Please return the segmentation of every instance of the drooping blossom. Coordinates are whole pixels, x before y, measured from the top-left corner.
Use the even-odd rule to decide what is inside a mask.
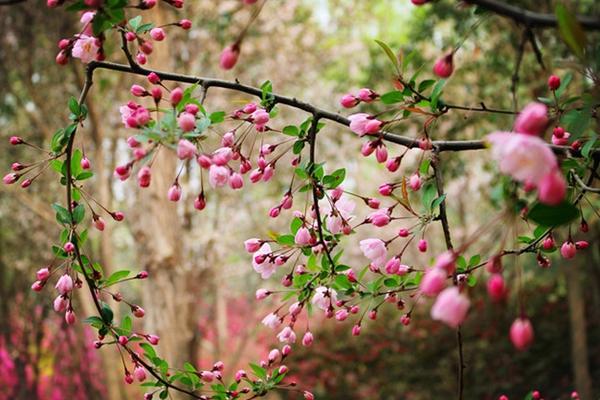
[[[278,266],[272,261],[270,257],[266,257],[272,252],[270,245],[268,243],[264,243],[260,248],[253,256],[253,267],[256,272],[260,273],[263,279],[267,279],[272,276]]]
[[[211,165],[209,169],[209,183],[213,188],[225,186],[229,182],[230,172],[227,167],[215,165]]]
[[[363,253],[367,258],[371,260],[372,264],[378,267],[382,267],[386,263],[387,255],[387,248],[385,244],[381,239],[374,238],[371,238],[360,241],[360,248]]]
[[[180,139],[177,146],[177,155],[179,159],[184,160],[191,159],[195,156],[197,152],[197,148],[193,143],[186,139]]]
[[[520,317],[515,320],[511,326],[510,331],[510,338],[512,342],[516,349],[522,351],[529,347],[529,345],[533,342],[534,336],[534,332],[533,327],[529,319],[524,317]]]
[[[296,335],[292,328],[288,326],[287,325],[277,336],[277,338],[281,341],[279,342],[288,343],[294,343],[296,340]]]
[[[337,303],[337,292],[333,289],[322,286],[316,288],[311,303],[315,306],[325,311],[333,304]]]
[[[329,202],[325,203],[323,210],[327,213],[327,218],[326,222],[327,228],[332,234],[337,234],[343,231],[345,221],[347,226],[349,226],[348,222],[355,218],[352,214],[356,205],[348,196],[343,195],[335,203],[335,209],[334,211]]]
[[[443,56],[436,61],[434,65],[433,70],[434,74],[441,78],[447,78],[451,76],[453,72],[454,68],[453,63],[453,52],[451,52]]]
[[[443,322],[449,326],[455,328],[459,326],[465,319],[470,305],[470,302],[466,295],[462,294],[456,286],[448,287],[440,293],[431,309],[431,316],[434,320],[438,320]]]

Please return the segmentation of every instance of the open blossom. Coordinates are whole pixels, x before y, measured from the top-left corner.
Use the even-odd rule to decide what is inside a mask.
[[[420,283],[419,287],[421,292],[426,296],[432,297],[436,296],[445,288],[446,284],[447,273],[443,269],[434,267],[426,271]]]
[[[209,183],[213,188],[225,186],[229,180],[230,172],[227,167],[215,165],[211,165],[209,169]]]
[[[387,249],[385,244],[382,240],[375,238],[371,238],[360,241],[360,248],[364,255],[371,260],[372,264],[378,267],[382,267],[386,263],[387,255]]]
[[[355,217],[352,214],[356,205],[348,196],[342,196],[335,204],[335,213],[329,202],[325,203],[324,208],[328,216],[326,222],[328,230],[333,234],[338,234],[343,230],[344,221],[347,223]]]
[[[557,168],[552,172],[547,174],[538,184],[538,197],[540,201],[545,204],[554,206],[559,204],[564,200],[566,193],[567,185],[565,180],[561,173]]]
[[[277,335],[277,338],[281,341],[279,342],[290,343],[294,343],[296,340],[296,335],[292,329],[291,327],[287,326]]]
[[[271,313],[269,314],[263,318],[262,323],[263,324],[268,327],[274,329],[280,325],[281,324],[281,320],[275,313]]]
[[[89,63],[96,59],[98,52],[99,48],[99,40],[94,37],[83,34],[78,37],[75,43],[72,50],[72,55],[73,57],[81,59],[81,61],[85,63]]]
[[[555,156],[548,146],[541,138],[525,134],[506,132],[495,132],[488,135],[487,139],[492,145],[492,157],[499,162],[500,171],[505,174],[509,175],[516,180],[522,182],[527,182],[538,185],[543,178],[557,169],[557,161]]]
[[[268,279],[275,271],[277,266],[270,258],[266,256],[272,252],[270,245],[268,243],[264,243],[260,248],[253,256],[253,267],[256,272],[260,273],[263,279]]]
[[[461,294],[456,286],[453,286],[446,289],[440,293],[431,309],[431,317],[435,320],[441,321],[454,328],[458,327],[465,319],[470,305],[469,299],[463,294]]]
[[[315,289],[315,293],[311,302],[315,306],[325,311],[333,304],[337,303],[337,292],[333,289],[322,286]]]
[[[150,112],[144,107],[133,102],[129,102],[125,105],[120,107],[121,118],[126,127],[131,128],[136,128],[140,126],[146,125],[151,119]]]

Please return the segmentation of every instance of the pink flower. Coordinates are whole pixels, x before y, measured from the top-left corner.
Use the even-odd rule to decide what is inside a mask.
[[[227,167],[215,165],[211,165],[209,169],[209,183],[213,188],[225,186],[229,182],[230,172]]]
[[[525,317],[521,317],[516,319],[511,326],[510,331],[510,338],[513,344],[517,350],[525,350],[533,342],[534,336],[534,331],[532,326],[530,320]]]
[[[428,247],[428,244],[426,240],[424,239],[420,239],[418,243],[418,250],[421,252],[426,252]]]
[[[82,34],[77,39],[72,50],[72,55],[73,57],[81,59],[81,61],[85,63],[89,63],[94,60],[95,60],[98,54],[99,46],[99,40],[95,37]]]
[[[312,237],[308,228],[304,227],[300,227],[302,228],[299,228],[295,235],[294,239],[296,244],[300,246],[306,246],[310,244],[311,242]]]
[[[333,234],[337,234],[343,231],[345,221],[347,223],[355,217],[352,214],[355,208],[355,203],[346,196],[342,196],[335,204],[336,213],[335,214],[329,202],[325,204],[324,209],[328,215],[326,222],[328,230]]]
[[[66,296],[62,295],[58,295],[60,296],[56,297],[53,303],[53,307],[56,312],[62,312],[66,310],[68,304],[68,300]]]
[[[358,113],[349,116],[350,124],[350,129],[355,133],[362,137],[364,135],[378,132],[382,124],[382,122],[372,117],[368,114],[364,113]]]
[[[302,345],[306,347],[307,347],[311,346],[314,340],[314,338],[313,334],[309,331],[307,331],[304,335],[302,339]]]
[[[262,323],[263,324],[268,327],[272,329],[274,329],[280,325],[281,324],[281,320],[275,313],[271,313],[269,314],[263,318]]]
[[[170,101],[173,106],[177,106],[182,99],[183,97],[183,91],[180,87],[176,87],[171,91],[170,96]]]
[[[141,365],[140,367],[139,365],[134,368],[133,375],[137,381],[142,382],[146,379],[146,374],[145,370]]]
[[[387,257],[387,249],[385,244],[382,240],[375,238],[371,238],[360,241],[360,248],[363,253],[367,258],[371,260],[372,264],[377,267],[381,267],[385,264]]]
[[[381,209],[383,210],[378,210],[372,213],[368,216],[368,220],[375,226],[379,227],[383,227],[389,223],[391,219],[389,213],[387,209]]]
[[[548,79],[548,85],[549,89],[553,91],[558,89],[560,86],[561,82],[560,77],[559,77],[555,75],[551,75]]]
[[[258,109],[250,115],[250,119],[251,118],[253,123],[257,125],[265,125],[270,120],[269,113],[265,111],[267,110],[262,109]]]
[[[236,172],[237,173],[232,173],[230,176],[229,183],[231,188],[234,189],[240,189],[244,186],[244,181],[242,175]]]
[[[74,324],[76,320],[76,318],[75,314],[72,309],[71,311],[70,309],[66,311],[65,316],[65,322],[70,325]]]
[[[256,291],[255,296],[257,300],[262,300],[268,297],[271,293],[269,290],[261,288]]]
[[[182,112],[178,118],[178,124],[182,131],[187,132],[193,131],[196,127],[196,119],[194,115],[186,112]]]
[[[563,258],[568,259],[574,258],[576,254],[576,245],[571,240],[564,242],[560,249],[560,252]]]
[[[540,201],[545,204],[554,206],[559,204],[564,200],[566,193],[566,182],[558,168],[552,172],[543,177],[538,184],[538,197]]]
[[[421,293],[426,296],[432,297],[436,296],[446,287],[447,273],[443,270],[439,268],[431,268],[426,271],[421,281],[419,286]]]
[[[215,151],[212,156],[212,162],[217,165],[220,166],[226,165],[233,157],[233,152],[231,148],[229,147],[223,147],[216,150]]]
[[[421,188],[422,184],[422,182],[419,173],[415,173],[410,177],[408,185],[413,191],[417,191]]]
[[[39,269],[36,273],[36,278],[39,280],[43,281],[47,279],[50,275],[50,270],[46,267]]]
[[[291,327],[287,326],[277,335],[277,338],[281,341],[279,342],[290,343],[294,343],[296,340],[296,335],[292,329]]]
[[[340,103],[344,108],[351,108],[355,106],[359,103],[359,99],[358,99],[354,96],[350,94],[346,94],[341,98]]]
[[[226,47],[222,52],[220,58],[220,62],[219,64],[221,68],[225,70],[229,70],[233,68],[237,63],[240,52],[240,47],[236,44]]]
[[[501,274],[492,274],[487,283],[487,292],[490,297],[494,302],[498,302],[504,299],[507,295],[507,291],[504,280]]]
[[[452,52],[438,59],[435,63],[433,69],[434,74],[441,78],[446,78],[450,77],[453,72],[454,67],[453,64],[453,54]]]
[[[452,251],[447,251],[437,256],[434,267],[437,268],[444,269],[449,275],[455,272],[456,266],[455,261],[456,263],[457,255]]]
[[[528,182],[537,185],[547,175],[552,172],[558,167],[556,157],[545,142],[538,137],[524,134],[505,132],[495,132],[487,136],[487,140],[492,144],[492,157],[499,162],[500,171],[505,174],[509,175],[516,180],[522,182]]]
[[[519,114],[516,119],[514,126],[514,131],[520,133],[532,135],[539,135],[544,130],[548,123],[547,111],[547,107],[541,103],[534,102],[527,105]]]
[[[72,291],[74,286],[73,281],[70,275],[66,274],[65,274],[60,277],[55,286],[60,295],[65,295]]]
[[[176,183],[169,188],[168,192],[168,196],[167,196],[170,201],[176,202],[180,200],[182,193],[182,189],[180,185]]]
[[[253,255],[253,267],[256,272],[260,273],[263,279],[268,279],[275,271],[277,267],[275,263],[268,257],[272,252],[270,245],[268,243],[264,243],[257,252]]]
[[[250,253],[253,253],[259,250],[262,244],[261,240],[257,238],[252,238],[245,241],[244,244],[246,251]]]
[[[148,187],[150,186],[151,180],[151,171],[150,167],[146,165],[141,168],[138,172],[137,177],[138,181],[138,185],[143,188]]]
[[[449,326],[455,328],[459,326],[465,319],[470,305],[469,299],[463,294],[461,294],[456,286],[453,286],[446,289],[440,293],[431,309],[431,316],[434,320],[438,320],[443,322]]]
[[[362,101],[367,103],[371,102],[379,96],[372,90],[368,88],[363,88],[359,90],[358,95],[357,97]]]
[[[197,154],[197,148],[193,143],[186,139],[180,139],[178,143],[177,150],[177,154],[178,158],[182,160],[191,159]],[[194,123],[195,126],[195,120]]]
[[[18,175],[14,173],[9,173],[3,177],[3,183],[6,184],[12,184],[16,182],[19,178],[19,175]]]
[[[165,39],[166,35],[163,29],[158,27],[156,28],[151,29],[150,34],[150,35],[153,39],[157,41],[161,41]]]
[[[328,310],[331,306],[337,302],[337,292],[333,289],[322,286],[315,288],[315,293],[311,301],[312,305],[317,307],[324,311]]]

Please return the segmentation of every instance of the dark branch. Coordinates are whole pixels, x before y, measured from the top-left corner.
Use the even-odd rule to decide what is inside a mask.
[[[104,69],[146,76],[153,71],[163,80],[194,84],[199,84],[204,88],[217,87],[249,94],[260,98],[262,94],[261,89],[235,82],[217,79],[191,76],[153,70],[140,67],[134,68],[127,65],[108,62],[92,61],[87,68],[93,69]],[[315,118],[333,121],[345,126],[349,126],[350,122],[345,116],[316,107],[309,103],[290,97],[279,95],[274,93],[273,98],[276,103],[286,105],[312,114]],[[439,152],[452,151],[464,151],[485,149],[487,144],[482,140],[467,140],[445,141],[441,140],[432,142],[433,147]],[[411,148],[419,147],[417,139],[389,132],[381,132],[384,140]],[[567,146],[561,146],[549,145],[556,154],[569,154],[575,157],[581,157],[580,153],[572,150]],[[473,108],[460,106],[453,106],[453,108],[463,110],[474,110]],[[594,150],[589,153],[596,157],[600,157],[600,150]],[[484,107],[485,111],[493,111]]]
[[[494,0],[468,0],[468,3],[475,5],[487,10],[508,18],[532,28],[554,28],[558,26],[557,18],[552,14],[541,13],[530,11],[520,7],[508,4],[502,1]],[[589,30],[600,30],[600,17],[592,16],[578,16],[577,19],[583,28]]]

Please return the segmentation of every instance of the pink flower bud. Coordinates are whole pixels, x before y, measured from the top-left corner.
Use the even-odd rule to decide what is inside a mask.
[[[124,220],[125,216],[123,212],[119,211],[117,211],[112,213],[111,212],[111,216],[114,220],[119,222]]]
[[[161,79],[160,79],[159,75],[154,72],[150,72],[147,77],[148,81],[152,84],[156,84],[160,83]]]
[[[130,91],[133,96],[140,97],[145,96],[149,93],[146,90],[146,89],[139,85],[135,84],[133,86],[132,84]]]
[[[5,175],[3,179],[4,184],[12,184],[16,182],[19,178],[19,175],[14,173],[10,173],[6,175]]]
[[[118,337],[118,343],[123,346],[127,345],[129,341],[128,337],[123,335],[122,335]]]
[[[45,281],[50,276],[50,272],[49,268],[45,267],[40,269],[36,272],[36,278],[41,281]]]
[[[549,205],[559,205],[564,200],[566,193],[566,182],[561,173],[557,168],[554,171],[544,176],[538,184],[538,197],[541,203]]]
[[[197,148],[193,143],[186,139],[180,139],[178,143],[177,150],[177,154],[178,158],[182,160],[191,159],[195,156],[197,152]],[[192,124],[195,128],[195,117]],[[190,115],[192,114],[187,114],[183,113],[186,115]]]
[[[196,119],[194,115],[186,112],[182,112],[178,118],[178,124],[181,130],[185,132],[189,132],[193,131],[196,127]]]
[[[31,289],[36,292],[40,292],[43,289],[44,283],[38,280],[39,281],[36,281],[32,284]]]
[[[418,244],[418,248],[420,252],[426,252],[427,250],[428,244],[426,240],[425,239],[421,239]]]
[[[247,376],[247,373],[243,370],[238,370],[235,375],[235,381],[239,383],[241,380]]]
[[[437,268],[431,268],[426,271],[421,281],[419,287],[422,294],[429,297],[434,297],[438,295],[445,287],[447,282],[447,275],[445,271],[441,269]]]
[[[75,249],[75,247],[73,243],[71,242],[66,242],[63,247],[64,251],[68,253],[72,253]]]
[[[271,293],[269,290],[260,288],[256,292],[256,299],[258,300],[262,300],[268,297]]]
[[[555,244],[554,240],[552,236],[547,236],[542,243],[542,247],[546,250],[550,250],[554,248]]]
[[[491,299],[495,302],[499,302],[506,298],[507,293],[507,289],[502,275],[498,274],[494,274],[488,279],[487,286],[487,292]]]
[[[379,96],[372,90],[368,88],[363,88],[359,90],[358,95],[357,97],[362,101],[367,103],[371,102]]]
[[[73,310],[70,309],[66,311],[65,316],[65,322],[69,325],[75,324],[76,318],[75,314]]]
[[[422,182],[419,173],[415,173],[410,177],[408,186],[414,191],[417,191],[421,188],[422,184]]]
[[[389,196],[393,191],[393,187],[391,184],[387,183],[386,183],[379,186],[378,191],[381,195],[385,196]]]
[[[510,331],[510,338],[513,344],[517,350],[525,350],[533,342],[534,338],[534,331],[532,326],[530,320],[525,317],[521,317],[516,319],[511,326]]]
[[[166,35],[163,29],[158,27],[156,28],[151,29],[150,34],[151,38],[157,41],[161,41],[165,39]]]
[[[138,382],[143,382],[146,378],[146,372],[144,368],[141,366],[139,365],[134,368],[133,375]]]
[[[233,68],[236,64],[240,53],[240,47],[236,44],[227,47],[222,51],[219,64],[221,68],[225,70],[229,70]]]
[[[136,276],[136,278],[141,279],[146,279],[149,275],[147,271],[140,271]]]
[[[309,230],[305,227],[300,227],[302,228],[299,228],[295,236],[295,243],[300,246],[306,246],[310,244],[311,242],[311,235]]]
[[[269,352],[268,359],[269,363],[272,363],[279,359],[281,355],[279,351],[280,350],[274,349]]]
[[[151,171],[150,167],[146,165],[141,168],[138,172],[137,177],[138,181],[138,185],[143,188],[149,187],[151,182]]]
[[[311,392],[307,391],[304,391],[303,393],[304,397],[305,400],[314,400],[314,396]]]
[[[193,23],[189,20],[187,19],[183,19],[178,22],[178,25],[185,30],[189,30],[191,28],[192,24]]]
[[[571,240],[564,242],[562,246],[561,247],[560,252],[563,257],[563,258],[568,259],[575,257],[576,253],[576,246]]]
[[[388,154],[386,146],[382,144],[383,145],[378,146],[376,150],[376,158],[379,163],[383,163],[387,160],[388,156]]]
[[[359,336],[361,331],[361,326],[359,325],[354,325],[351,331],[353,336]]]
[[[132,308],[132,312],[135,317],[139,318],[143,318],[145,314],[145,310],[142,308],[138,306],[133,306]]]
[[[346,94],[341,98],[340,103],[344,108],[351,108],[355,106],[359,103],[359,99],[350,94]]]
[[[83,157],[80,163],[81,167],[85,170],[89,170],[91,168],[91,164],[88,158],[87,157]]]
[[[11,136],[9,139],[9,143],[12,145],[18,145],[24,143],[23,139],[17,136]]]
[[[143,65],[147,63],[147,59],[146,55],[140,52],[139,51],[136,55],[136,60],[138,64]]]
[[[548,86],[550,90],[554,91],[556,90],[560,87],[561,81],[559,77],[555,75],[551,75],[548,79]]]
[[[433,69],[434,74],[441,78],[447,78],[451,76],[454,68],[453,63],[453,54],[452,52],[438,59],[435,63]]]
[[[342,321],[346,320],[349,314],[347,310],[345,309],[341,309],[337,311],[336,310],[335,316],[336,320],[341,321]]]
[[[55,298],[55,299],[53,303],[53,309],[57,312],[62,312],[66,310],[68,305],[68,298],[64,295],[60,295]]]
[[[173,106],[177,106],[182,99],[183,97],[183,91],[179,86],[171,91],[170,97],[170,101]]]
[[[409,315],[407,314],[405,314],[401,316],[400,321],[404,326],[408,326],[410,323],[411,319]]]
[[[387,160],[386,164],[386,168],[391,172],[395,172],[399,169],[401,162],[402,157],[395,157]]]
[[[534,102],[527,105],[519,114],[516,119],[514,127],[515,132],[533,135],[539,135],[545,128],[548,123],[547,108],[544,104],[535,102]]]
[[[159,342],[159,337],[156,335],[148,335],[147,338],[148,342],[153,345],[157,345]]]
[[[169,188],[168,192],[168,196],[167,196],[170,201],[176,202],[180,200],[182,194],[182,190],[181,186],[177,183],[175,183]]]
[[[368,134],[373,134],[379,132],[383,124],[382,121],[380,121],[376,119],[372,119],[365,123],[365,132]]]
[[[400,259],[397,257],[393,257],[386,263],[385,268],[386,273],[391,274],[395,274],[397,273],[401,263]]]

